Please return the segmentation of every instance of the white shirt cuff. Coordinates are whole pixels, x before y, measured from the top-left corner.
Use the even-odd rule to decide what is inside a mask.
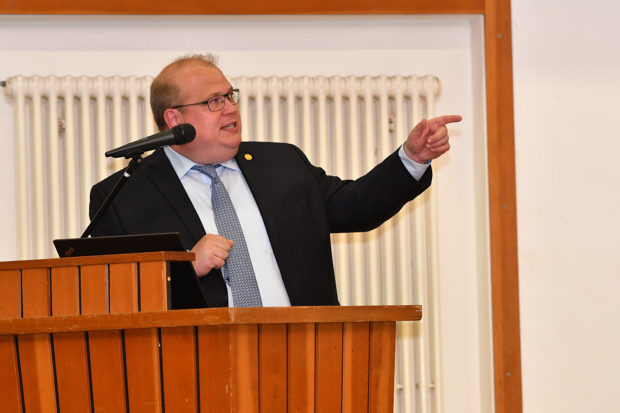
[[[421,164],[410,159],[405,152],[402,144],[398,153],[401,160],[406,168],[413,178],[419,181],[422,176],[423,176],[427,169],[430,165],[431,161]]]

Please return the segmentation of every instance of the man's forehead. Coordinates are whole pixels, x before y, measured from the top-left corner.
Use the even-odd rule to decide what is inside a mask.
[[[215,88],[219,90],[223,86],[230,87],[230,83],[219,69],[213,66],[199,65],[193,65],[182,68],[175,73],[176,80],[180,86],[190,83],[196,84],[200,83],[203,87],[211,89]]]
[[[191,95],[199,94],[195,97],[206,98],[210,96],[228,92],[233,87],[221,71],[217,67],[202,65],[195,65],[192,67],[186,67],[176,72],[174,78],[178,88],[182,95],[192,96]]]

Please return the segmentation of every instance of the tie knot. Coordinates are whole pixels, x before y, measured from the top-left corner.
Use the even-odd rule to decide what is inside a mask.
[[[208,176],[213,180],[213,179],[217,179],[219,178],[215,169],[220,165],[218,164],[211,165],[195,165],[191,168],[195,170],[196,170]]]

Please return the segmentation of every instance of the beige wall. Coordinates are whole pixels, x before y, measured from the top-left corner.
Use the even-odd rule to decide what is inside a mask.
[[[620,137],[618,131],[620,103],[620,3],[610,0],[594,0],[590,2],[518,0],[512,2],[516,138],[517,188],[524,411],[529,413],[566,412],[620,412],[619,381],[620,361],[620,206]]]

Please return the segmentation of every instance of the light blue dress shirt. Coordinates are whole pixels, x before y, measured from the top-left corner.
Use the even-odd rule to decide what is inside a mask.
[[[290,301],[284,285],[280,271],[274,256],[262,217],[245,179],[234,158],[217,168],[217,172],[226,188],[237,213],[243,231],[261,295],[263,306],[290,306]],[[218,234],[211,203],[211,181],[208,176],[192,169],[195,163],[179,154],[167,146],[164,150],[187,193],[202,223],[206,233]],[[234,306],[231,290],[227,284],[229,305]]]

